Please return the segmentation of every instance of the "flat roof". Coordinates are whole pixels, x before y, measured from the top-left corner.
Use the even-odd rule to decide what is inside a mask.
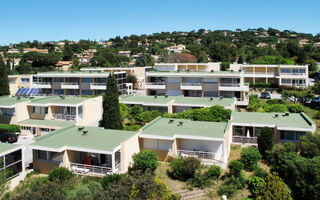
[[[170,139],[182,137],[187,138],[189,137],[192,138],[202,138],[213,139],[215,138],[224,139],[225,131],[227,124],[226,122],[213,122],[197,121],[193,121],[185,119],[178,119],[164,118],[158,117],[142,128],[141,136],[147,136],[145,135],[156,136]],[[182,125],[179,124],[182,122]]]
[[[216,98],[198,97],[186,97],[180,96],[178,99],[177,97],[173,103],[173,106],[177,106],[177,105],[181,106],[185,106],[189,105],[190,106],[194,106],[209,107],[216,105],[226,107],[230,106],[234,104],[236,100],[236,98],[222,98],[214,97]]]
[[[146,73],[157,73],[161,74],[165,73],[174,74],[196,74],[194,75],[199,74],[219,74],[234,75],[238,75],[243,72],[237,71],[212,71],[214,72],[208,71],[188,71],[190,72],[186,71],[150,71]]]
[[[111,72],[107,72],[99,71],[98,72],[92,71],[73,71],[53,71],[49,72],[41,72],[34,75],[34,76],[43,77],[89,77],[93,76],[98,77],[108,77],[110,73]],[[115,74],[124,73],[126,72],[120,71],[116,72],[113,73]]]
[[[1,96],[0,99],[0,108],[14,108],[15,104],[18,103],[28,101],[32,100],[30,98],[20,97],[21,98],[17,97],[5,96]]]
[[[62,128],[67,127],[74,125],[74,122],[65,121],[55,120],[42,120],[32,119],[29,119],[18,122],[17,124],[22,125],[36,125],[50,127],[58,127]]]
[[[102,151],[113,152],[116,148],[120,146],[120,143],[124,142],[136,134],[137,132],[118,130],[106,129],[99,127],[84,127],[84,130],[88,132],[85,135],[82,130],[78,130],[83,126],[70,126],[36,138],[36,142],[31,145],[36,149],[40,147],[45,148],[60,150],[69,149],[76,149],[86,151],[94,150],[98,151]]]
[[[19,147],[21,147],[21,146],[16,144],[4,143],[0,142],[0,156],[1,156],[5,154],[6,154],[6,152],[12,151]]]
[[[279,128],[307,129],[311,129],[314,122],[304,113],[291,113],[287,116],[283,113],[268,113],[248,112],[233,112],[232,115],[233,120],[232,121],[233,123],[244,124],[261,125],[272,126],[276,126]],[[277,117],[275,116],[278,115]]]
[[[33,99],[28,105],[43,105],[47,106],[52,105],[75,105],[80,104],[84,101],[90,99],[90,98],[79,97],[71,96],[53,96],[49,97]]]
[[[128,96],[121,97],[120,101],[121,103],[130,104],[143,104],[145,105],[150,104],[167,106],[168,103],[173,100],[177,98],[177,96],[149,96],[131,95],[126,95]]]

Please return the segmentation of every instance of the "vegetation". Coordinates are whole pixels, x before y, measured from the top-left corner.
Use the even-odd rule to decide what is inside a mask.
[[[266,158],[269,152],[272,151],[274,143],[274,135],[272,129],[268,127],[264,127],[258,135],[257,141],[258,145],[259,152],[260,152],[263,158]]]
[[[143,150],[138,153],[133,155],[133,158],[132,156],[134,163],[132,169],[133,170],[140,170],[144,172],[145,171],[148,169],[152,171],[153,171],[157,168],[158,164],[158,155],[155,151],[149,150]]]
[[[100,124],[100,126],[104,127],[106,129],[122,129],[122,122],[120,113],[120,109],[118,95],[118,90],[117,81],[114,75],[110,74],[107,79],[107,89],[104,96],[103,97],[103,111],[102,120]]]
[[[8,70],[1,56],[0,57],[0,96],[9,95],[9,93],[10,95],[9,88],[8,73],[7,75]]]
[[[257,167],[257,162],[262,158],[260,153],[258,149],[254,147],[246,147],[248,148],[243,148],[241,154],[241,161],[244,165],[244,168],[249,171],[251,171]]]
[[[190,178],[194,177],[196,171],[200,166],[200,162],[197,158],[189,157],[187,158],[176,158],[169,161],[171,168],[171,169],[169,172],[170,176],[176,179],[184,180],[184,181],[189,179]]]
[[[0,124],[0,133],[11,132],[11,133],[15,133],[20,132],[20,127],[19,125],[11,124]]]
[[[72,172],[65,168],[61,167],[62,168],[55,168],[49,172],[49,176],[48,177],[50,181],[55,181],[59,183],[65,182],[70,180],[73,176]]]
[[[316,133],[317,134],[313,134],[309,132],[305,135],[300,137],[300,142],[299,147],[300,151],[300,155],[303,156],[307,158],[312,158],[318,156],[320,156],[320,134]]]

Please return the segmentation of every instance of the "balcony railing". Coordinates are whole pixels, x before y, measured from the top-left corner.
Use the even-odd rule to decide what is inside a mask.
[[[89,165],[77,163],[70,163],[70,167],[73,172],[77,174],[86,175],[99,176],[103,176],[107,174],[111,174],[112,172],[112,168],[108,167],[99,166],[93,165]]]
[[[181,86],[202,86],[202,83],[181,83]]]
[[[245,143],[252,144],[257,144],[257,137],[253,137],[239,136],[233,136],[233,141],[234,143],[238,143],[247,144]]]
[[[165,85],[165,82],[146,82],[146,85]]]
[[[76,115],[72,115],[58,114],[53,114],[53,118],[59,120],[76,120]],[[82,116],[82,115],[78,115],[78,119],[83,117]]]
[[[77,82],[61,82],[61,85],[68,86],[72,86],[79,85],[79,83]]]
[[[216,154],[212,152],[198,151],[182,150],[178,150],[178,155],[182,157],[195,157],[200,159],[211,160],[222,161],[220,160],[215,159]]]
[[[220,83],[219,86],[230,87],[241,87],[241,86],[240,82],[239,84],[233,83]]]
[[[33,82],[33,84],[40,85],[51,85],[53,83],[49,82]]]
[[[91,86],[106,86],[106,83],[91,83]]]

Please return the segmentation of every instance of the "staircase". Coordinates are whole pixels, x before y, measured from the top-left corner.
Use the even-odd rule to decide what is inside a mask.
[[[175,193],[178,194],[181,196],[181,200],[201,200],[205,198],[206,194],[204,190],[197,189],[193,190],[183,189],[185,190],[180,190]]]

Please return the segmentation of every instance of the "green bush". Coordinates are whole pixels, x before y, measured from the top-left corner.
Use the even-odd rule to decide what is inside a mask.
[[[138,153],[133,155],[133,161],[134,161],[132,170],[140,170],[144,171],[148,169],[152,170],[153,171],[156,169],[159,163],[158,162],[158,155],[155,151],[149,150],[143,150]]]
[[[284,104],[283,100],[281,99],[270,99],[265,102],[268,104]]]
[[[292,104],[287,106],[289,112],[292,113],[300,113],[304,111],[302,106],[299,104]]]
[[[248,109],[251,111],[256,112],[259,108],[261,106],[260,99],[258,95],[249,95],[249,102]]]
[[[117,183],[127,175],[123,174],[109,174],[111,175],[106,175],[102,178],[100,183],[104,190],[106,189],[108,185],[113,183]]]
[[[142,121],[146,123],[147,122],[149,122],[162,115],[162,113],[161,112],[157,110],[152,110],[154,111],[148,111],[141,113],[141,117]]]
[[[229,165],[230,175],[233,176],[237,177],[241,176],[243,168],[244,168],[244,164],[241,162],[236,160],[232,160]]]
[[[320,119],[320,111],[318,111],[314,114],[313,118],[316,119]]]
[[[65,168],[61,167],[57,168],[55,168],[49,172],[48,176],[49,180],[54,181],[56,181],[62,183],[67,181],[71,179],[74,175],[72,172]]]
[[[228,197],[232,197],[238,190],[236,186],[234,185],[221,185],[218,190],[218,193],[220,196],[225,195]]]
[[[266,177],[268,173],[263,169],[261,167],[257,166],[254,168],[254,172],[253,176],[264,178]]]
[[[127,124],[123,126],[123,130],[132,131],[137,131],[143,126],[136,124],[131,124],[127,125]]]
[[[244,168],[249,171],[252,171],[257,165],[257,163],[262,157],[258,149],[254,147],[250,146],[251,147],[244,148],[242,149],[241,154],[241,161],[244,165]]]
[[[103,188],[101,184],[101,183],[94,181],[90,181],[87,185],[87,186],[92,193],[92,194],[97,190],[101,190],[102,192]]]
[[[194,176],[191,180],[193,188],[194,187],[198,187],[202,189],[210,185],[211,182],[210,179],[207,178],[205,174],[201,173],[201,169],[197,169],[195,172]]]
[[[237,189],[242,189],[244,188],[246,183],[245,177],[242,172],[238,177],[232,176],[227,177],[227,179],[226,179],[224,184],[229,185],[233,185],[237,187]]]
[[[316,156],[320,156],[320,134],[317,133],[313,134],[309,132],[308,131],[305,135],[300,137],[300,142],[299,144],[301,157],[302,156],[309,158],[312,158]]]
[[[264,111],[268,113],[273,112],[284,112],[288,111],[287,105],[286,107],[284,104],[263,104],[262,108],[263,108]]]
[[[272,129],[268,127],[264,127],[258,135],[257,141],[258,145],[259,152],[260,152],[263,158],[267,158],[266,157],[268,154],[268,152],[272,151],[274,143],[274,135]]]
[[[222,172],[222,170],[220,166],[218,166],[212,165],[214,166],[210,166],[210,168],[205,173],[206,178],[213,180],[215,180],[219,178]]]
[[[169,175],[176,179],[184,180],[188,180],[189,178],[193,178],[196,170],[200,167],[201,164],[199,159],[191,157],[187,158],[177,158],[173,159],[169,162],[170,164],[171,169],[169,173]]]
[[[253,197],[256,197],[257,194],[260,186],[262,182],[263,183],[264,182],[264,178],[258,177],[259,176],[254,176],[249,178],[248,177],[247,182],[248,188],[250,191]]]
[[[0,124],[0,133],[10,132],[13,133],[20,132],[20,127],[19,125],[9,124]]]
[[[77,189],[76,194],[76,199],[86,200],[90,200],[92,197],[92,193],[88,187],[84,185],[80,185]]]

